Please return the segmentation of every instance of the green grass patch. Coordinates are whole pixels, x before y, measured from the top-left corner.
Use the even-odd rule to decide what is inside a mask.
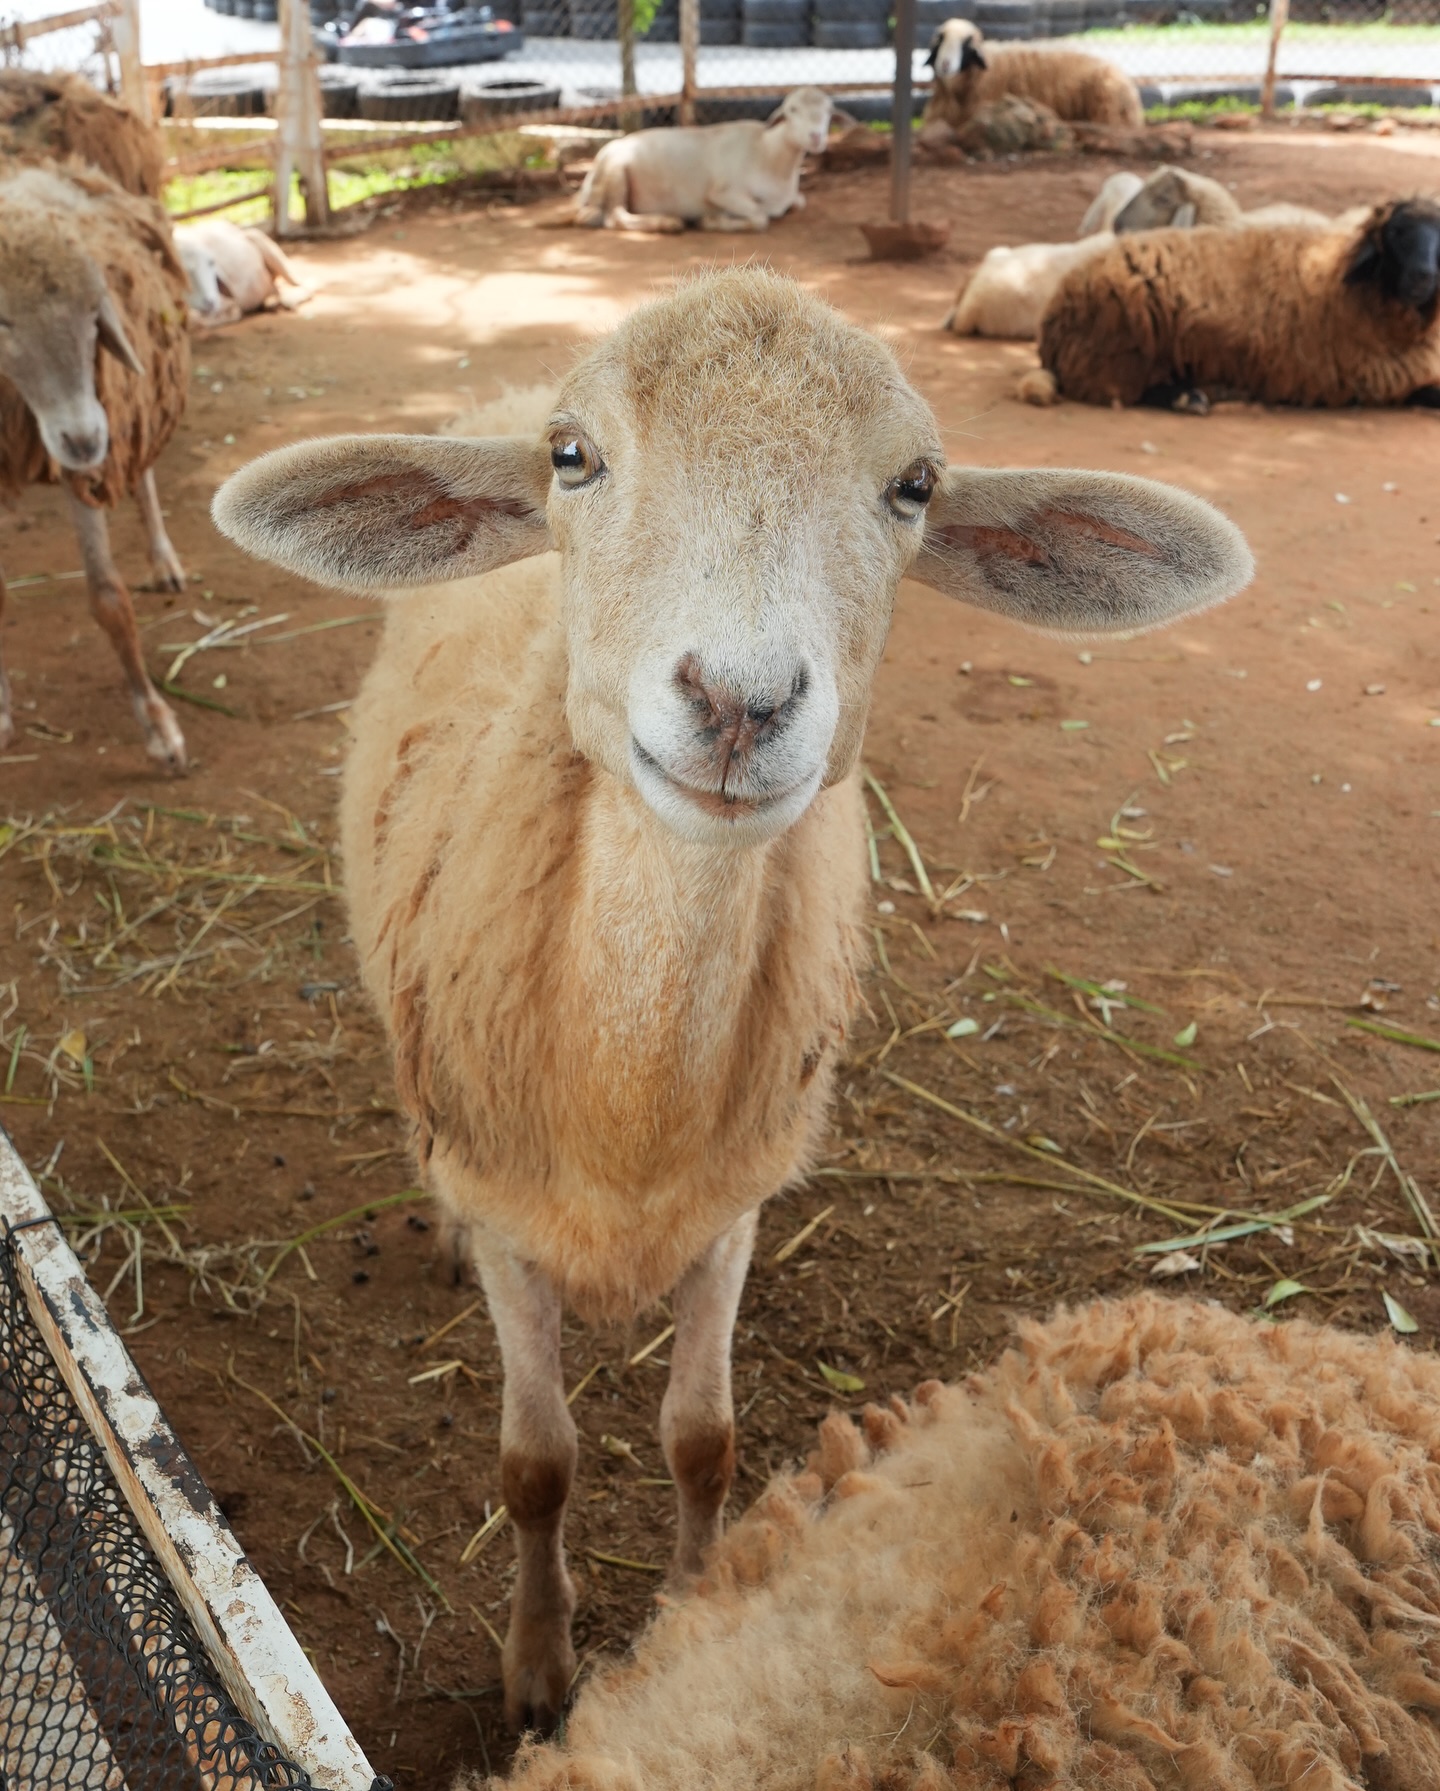
[[[378,196],[444,184],[502,170],[545,166],[549,158],[537,140],[508,132],[449,141],[426,141],[380,153],[367,152],[363,140],[328,170],[331,209],[338,211]],[[268,169],[264,164],[251,164],[174,178],[165,186],[165,206],[172,215],[236,199],[265,185]],[[221,215],[240,225],[266,223],[271,215],[269,194],[230,206]],[[290,216],[302,220],[304,209],[298,179],[291,185]]]

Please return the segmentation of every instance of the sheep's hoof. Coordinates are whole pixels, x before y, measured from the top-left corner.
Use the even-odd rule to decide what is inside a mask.
[[[187,749],[183,734],[169,706],[153,691],[148,699],[136,702],[136,709],[144,735],[146,749],[151,761],[170,775],[177,776],[184,774],[188,766]]]
[[[577,1658],[567,1633],[558,1649],[545,1646],[542,1636],[524,1640],[541,1640],[542,1647],[532,1650],[525,1647],[512,1624],[502,1656],[505,1713],[508,1724],[518,1733],[535,1732],[545,1736],[554,1732],[562,1716],[577,1668]]]
[[[185,587],[185,571],[174,552],[163,558],[157,557],[153,563],[152,589],[158,592],[182,592]]]
[[[1061,402],[1061,396],[1055,376],[1047,369],[1031,369],[1019,379],[1016,390],[1016,396],[1020,401],[1039,406],[1055,405]]]

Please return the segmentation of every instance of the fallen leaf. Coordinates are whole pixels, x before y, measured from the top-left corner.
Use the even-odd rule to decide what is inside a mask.
[[[1188,1251],[1178,1250],[1159,1257],[1151,1270],[1152,1278],[1170,1278],[1185,1273],[1194,1272],[1203,1268],[1200,1259]]]
[[[1198,1034],[1198,1026],[1196,1022],[1192,1021],[1178,1032],[1174,1037],[1173,1042],[1177,1047],[1188,1047],[1194,1043]]]
[[[60,1039],[58,1049],[78,1067],[83,1065],[87,1052],[87,1041],[85,1033],[78,1029],[71,1029]]]
[[[837,1392],[853,1394],[865,1391],[865,1382],[858,1377],[836,1369],[817,1359],[817,1366],[825,1382]]]
[[[945,1030],[945,1036],[951,1039],[972,1036],[980,1031],[979,1021],[969,1017],[964,1017],[955,1022]]]
[[[1418,1323],[1400,1303],[1394,1299],[1388,1291],[1382,1290],[1382,1297],[1390,1323],[1398,1334],[1415,1334],[1420,1328]]]
[[[1311,1291],[1302,1283],[1289,1279],[1281,1279],[1274,1284],[1267,1293],[1264,1300],[1264,1305],[1267,1310],[1286,1300]]]

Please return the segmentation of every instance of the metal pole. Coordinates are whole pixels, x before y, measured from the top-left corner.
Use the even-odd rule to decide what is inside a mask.
[[[305,224],[310,228],[323,227],[329,219],[320,98],[315,49],[305,0],[280,0],[281,52],[277,101],[278,118],[273,206],[275,236],[295,234],[288,211],[292,175],[298,173],[305,206]]]
[[[892,111],[892,162],[891,221],[902,224],[909,223],[913,100],[913,59],[916,23],[915,0],[896,0],[895,49],[895,70]]]
[[[683,126],[695,123],[695,104],[698,85],[697,69],[700,27],[699,0],[679,0],[679,29],[682,59],[681,97],[679,107],[679,121]]]
[[[130,109],[148,123],[152,121],[150,97],[141,55],[139,0],[121,0],[111,23],[111,34],[120,70],[121,96]]]
[[[1288,21],[1289,0],[1270,0],[1269,23],[1270,27],[1267,64],[1261,94],[1261,116],[1268,121],[1273,120],[1275,107],[1275,92],[1278,56],[1282,34]]]

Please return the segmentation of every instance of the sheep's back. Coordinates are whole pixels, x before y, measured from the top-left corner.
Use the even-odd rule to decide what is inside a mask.
[[[1236,231],[1208,229],[1145,232],[1118,238],[1113,248],[1067,275],[1041,323],[1040,355],[1064,394],[1090,402],[1134,404],[1152,387],[1186,385],[1263,402],[1321,407],[1402,402],[1416,387],[1440,378],[1440,350],[1435,325],[1378,298],[1373,289],[1344,282],[1354,242],[1349,235],[1293,227]]]
[[[1143,112],[1135,85],[1123,71],[1099,58],[1082,51],[1037,49],[1024,46],[985,47],[989,63],[976,85],[976,106],[1009,93],[1026,96],[1050,107],[1060,118],[1137,129],[1144,125]]]
[[[1007,1791],[1015,1785],[1346,1791],[1360,1783],[1423,1791],[1440,1782],[1440,1469],[1440,1362],[1430,1353],[1302,1322],[1262,1324],[1204,1303],[1145,1294],[1022,1323],[1019,1346],[959,1386],[923,1385],[912,1404],[866,1408],[862,1427],[833,1414],[804,1475],[781,1477],[722,1541],[695,1596],[661,1612],[627,1664],[601,1671],[581,1690],[562,1745],[523,1749],[514,1783],[528,1791],[850,1791],[873,1784],[895,1791]]]
[[[65,182],[81,244],[101,268],[145,373],[139,376],[96,347],[96,394],[108,417],[110,444],[105,462],[95,475],[62,474],[44,450],[34,418],[11,383],[0,378],[0,489],[16,490],[27,483],[64,481],[85,504],[109,507],[134,491],[142,475],[158,458],[183,416],[191,374],[186,302],[188,283],[175,253],[166,217],[157,204],[122,191],[112,180],[94,171],[51,167],[48,172]],[[4,251],[3,222],[0,218],[0,254]]]
[[[165,153],[161,133],[124,105],[97,91],[80,77],[12,69],[0,71],[0,160],[75,159],[104,173],[130,193],[158,199]]]

